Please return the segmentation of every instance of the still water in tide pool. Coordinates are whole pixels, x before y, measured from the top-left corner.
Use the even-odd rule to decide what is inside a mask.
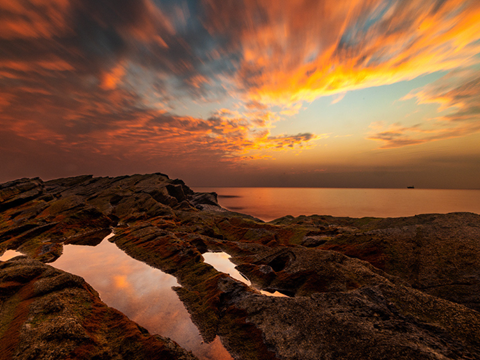
[[[63,255],[50,265],[63,270],[81,276],[99,293],[103,302],[110,306],[119,310],[132,320],[144,327],[151,333],[171,338],[184,348],[192,352],[201,359],[222,360],[233,359],[221,343],[218,337],[210,344],[204,344],[197,328],[192,322],[190,316],[171,286],[179,286],[175,277],[147,265],[128,256],[114,244],[105,239],[96,247],[76,245],[64,245]]]
[[[13,250],[6,250],[0,257],[0,261],[6,261],[17,256],[22,256],[25,255],[17,251]]]
[[[242,282],[249,286],[253,287],[250,281],[245,277],[236,269],[234,264],[230,261],[230,255],[224,252],[208,252],[203,254],[204,262],[209,264],[215,268],[218,271],[225,273],[229,275],[233,278]],[[270,296],[284,297],[287,296],[277,291],[269,292],[257,289],[262,295]]]
[[[403,189],[357,189],[313,188],[255,188],[225,187],[192,187],[195,192],[215,192],[219,195],[218,200],[220,205],[230,210],[251,215],[263,220],[268,221],[287,215],[297,216],[302,215],[324,215],[354,217],[399,217],[430,213],[469,212],[480,214],[480,190]]]

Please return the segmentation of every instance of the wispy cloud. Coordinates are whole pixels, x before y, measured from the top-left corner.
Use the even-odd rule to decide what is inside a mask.
[[[435,118],[426,123],[410,127],[404,127],[399,124],[393,124],[386,128],[378,124],[371,125],[375,133],[370,135],[369,139],[383,142],[382,148],[393,148],[458,137],[480,132],[480,70],[473,68],[455,70],[436,81],[422,88],[413,91],[402,99],[407,100],[416,98],[418,104],[438,104],[438,111],[447,113]]]
[[[346,93],[347,92],[343,92],[339,94],[334,97],[331,103],[331,104],[335,104],[339,102],[345,97]]]
[[[19,90],[18,96],[14,96],[6,103],[0,120],[5,136],[9,136],[7,132],[34,141],[46,143],[57,146],[59,150],[82,153],[96,152],[103,155],[116,156],[116,154],[132,158],[138,157],[151,160],[165,158],[182,158],[182,162],[199,165],[199,161],[232,163],[262,158],[257,155],[249,155],[250,151],[271,149],[278,150],[296,148],[302,148],[318,139],[317,135],[308,133],[296,135],[272,136],[269,129],[270,114],[263,111],[243,118],[239,112],[223,109],[216,112],[208,119],[176,115],[164,111],[141,107],[136,96],[121,89],[100,88],[92,94],[77,88],[75,98],[65,97],[62,92],[46,87],[49,91],[43,92]],[[29,107],[22,106],[22,102],[27,102]]]
[[[111,87],[120,85],[126,74],[141,68],[154,70],[155,77],[171,79],[170,83],[183,86],[186,94],[206,99],[226,91],[224,84],[227,76],[234,86],[227,89],[245,95],[248,106],[265,106],[264,103],[286,104],[366,87],[388,84],[440,70],[446,70],[478,61],[474,57],[480,50],[479,36],[480,30],[480,4],[474,0],[426,0],[421,2],[412,0],[330,1],[297,1],[245,0],[241,1],[205,0],[195,6],[182,2],[154,2],[150,0],[95,1],[43,0],[0,4],[3,14],[0,35],[3,53],[0,57],[0,75],[23,78],[26,72],[35,72],[50,76],[59,76],[58,71],[69,71],[68,76],[91,74],[99,79],[98,86]]]

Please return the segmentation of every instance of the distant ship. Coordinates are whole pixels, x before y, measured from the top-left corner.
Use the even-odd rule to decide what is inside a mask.
[[[414,186],[407,186],[407,189],[414,189]]]

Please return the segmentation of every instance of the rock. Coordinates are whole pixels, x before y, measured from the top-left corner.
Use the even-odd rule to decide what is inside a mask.
[[[214,191],[210,193],[195,193],[189,196],[189,200],[191,204],[195,206],[195,207],[201,205],[210,205],[220,207],[218,203],[217,195]]]
[[[306,237],[305,239],[302,243],[303,246],[308,247],[316,247],[325,244],[330,238],[327,236],[309,236],[311,237]]]
[[[5,183],[0,185],[0,212],[2,212],[19,206],[32,200],[33,200],[43,194],[43,182],[39,178],[29,179],[26,178]]]
[[[44,244],[58,243],[91,242],[91,234],[104,232],[119,222],[125,223],[154,218],[174,216],[172,208],[177,207],[185,211],[195,211],[192,204],[188,203],[187,197],[194,193],[180,180],[170,180],[167,176],[160,174],[124,176],[113,178],[94,178],[89,175],[48,181],[44,183],[41,179],[24,179],[2,184],[0,190],[0,246],[6,249],[20,249],[30,256],[46,262],[51,261],[58,257],[57,253],[46,254]],[[85,240],[78,240],[81,236]]]
[[[341,234],[330,240],[319,248],[338,251],[350,256],[366,260],[389,273],[403,278],[413,287],[436,296],[465,305],[478,311],[480,310],[480,252],[480,215],[468,213],[453,213],[451,214],[433,214],[402,218],[373,219],[364,225],[359,224],[356,234],[349,233]],[[362,219],[352,219],[358,222]]]
[[[215,240],[192,238],[191,243],[178,232],[160,231],[152,226],[122,229],[116,237],[116,243],[130,255],[176,276],[182,287],[176,289],[206,341],[211,341],[217,333],[231,354],[238,359],[275,358],[292,359],[345,358],[400,359],[475,358],[480,355],[480,314],[475,311],[412,289],[405,280],[388,274],[365,261],[348,257],[337,252],[285,246],[270,247],[247,242],[240,246]],[[258,277],[263,287],[290,293],[293,298],[276,298],[264,296],[202,262],[195,244],[219,247],[244,254],[235,258],[243,263],[237,267],[254,282]]]
[[[275,349],[276,356],[283,359],[460,359],[479,359],[480,351],[477,335],[479,330],[479,314],[460,305],[437,299],[413,290],[385,283],[380,285],[364,287],[348,292],[316,293],[309,297],[282,298],[258,296],[245,297],[233,303],[247,313],[247,321],[262,331],[265,343],[271,349]]]
[[[132,359],[179,359],[192,360],[197,358],[181,348],[171,340],[151,335],[118,311],[107,306],[101,302],[97,292],[93,289],[81,278],[53,268],[38,261],[22,257],[0,263],[0,344],[2,359],[111,359],[115,358]]]
[[[180,285],[176,290],[206,343],[218,336],[235,359],[480,359],[480,216],[468,213],[430,214],[400,218],[347,218],[327,216],[288,216],[266,223],[250,216],[229,211],[220,207],[215,193],[195,193],[180,180],[158,173],[117,177],[80,176],[43,182],[39,179],[21,179],[0,185],[0,253],[7,249],[18,249],[33,258],[48,262],[61,255],[63,244],[72,243],[96,246],[115,227],[115,237],[109,239],[132,257],[175,276]],[[150,350],[154,348],[166,358],[188,359],[190,355],[168,340],[153,336],[98,300],[97,293],[81,279],[30,259],[18,257],[0,265],[0,347],[18,358],[102,358],[155,356]],[[284,293],[287,297],[269,297],[206,264],[202,254],[208,251],[224,251],[256,288]]]
[[[249,259],[245,257],[241,260],[251,263],[238,265],[237,269],[261,288],[273,289],[292,296],[306,296],[320,292],[347,291],[366,286],[373,286],[381,283],[386,279],[397,284],[406,284],[402,279],[389,275],[366,262],[350,258],[337,252],[320,250],[315,250],[277,246],[275,249],[268,248],[264,251],[257,251],[257,254]]]

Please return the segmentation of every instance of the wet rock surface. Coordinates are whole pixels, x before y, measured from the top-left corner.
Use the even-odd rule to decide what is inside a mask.
[[[122,356],[123,345],[105,345],[119,333],[109,325],[118,322],[131,329],[139,360],[155,344],[173,358],[183,359],[192,356],[166,340],[153,336],[95,299],[95,292],[82,279],[43,265],[61,256],[63,244],[97,245],[115,226],[115,235],[110,240],[132,257],[175,276],[180,285],[176,290],[206,342],[212,341],[217,335],[235,359],[478,359],[480,353],[480,215],[468,213],[431,214],[402,218],[343,218],[327,216],[288,216],[266,223],[258,219],[221,208],[214,193],[195,193],[180,180],[172,180],[161,173],[108,178],[85,176],[43,182],[39,179],[22,179],[0,185],[0,254],[7,249],[14,249],[28,255],[29,259],[14,259],[0,264],[0,293],[2,320],[0,347],[9,349],[5,358],[22,358],[33,351],[58,351],[57,358],[84,358]],[[270,292],[279,291],[289,297],[269,297],[217,270],[205,262],[202,255],[207,251],[222,251],[228,253],[237,267],[256,287]],[[80,301],[89,297],[95,306],[95,320],[88,320],[93,312]],[[30,331],[34,325],[44,330],[34,333]],[[14,270],[14,280],[7,274]],[[61,317],[71,307],[68,317]]]

